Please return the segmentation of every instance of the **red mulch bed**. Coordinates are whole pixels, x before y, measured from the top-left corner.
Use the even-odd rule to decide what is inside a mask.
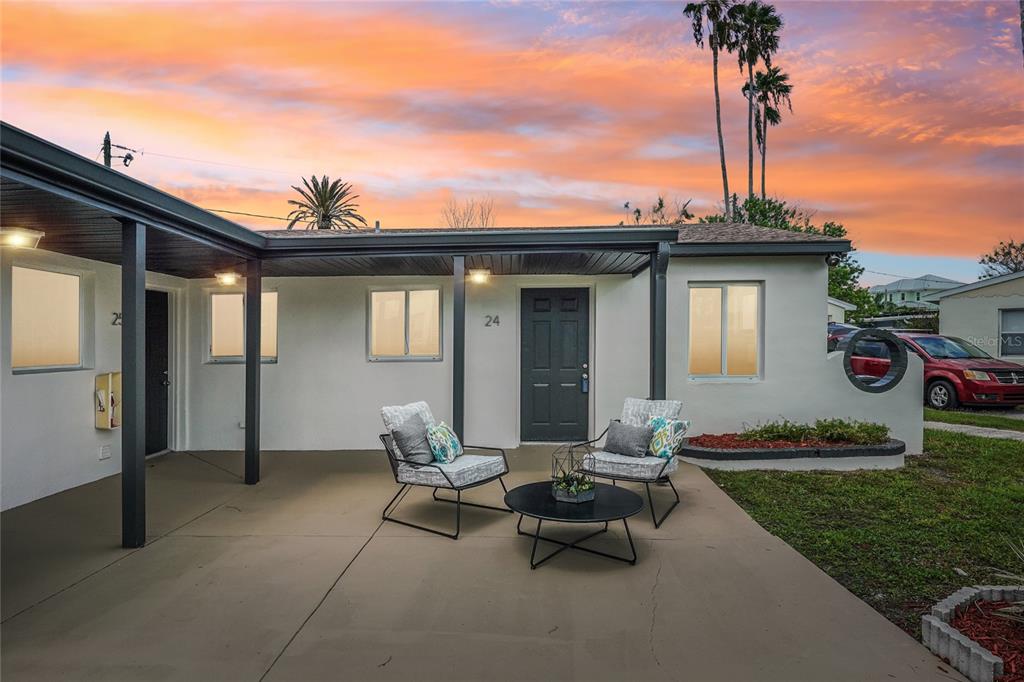
[[[738,434],[706,434],[690,438],[688,443],[700,447],[726,449],[761,448],[766,449],[789,448],[796,448],[801,447],[812,448],[848,445],[854,445],[854,443],[835,442],[818,439],[809,439],[802,441],[770,440],[742,440]]]
[[[995,609],[1011,605],[1006,602],[995,602],[977,601],[952,621],[951,625],[970,638],[1004,660],[1004,675],[997,679],[1001,682],[1024,682],[1024,625],[992,614]]]

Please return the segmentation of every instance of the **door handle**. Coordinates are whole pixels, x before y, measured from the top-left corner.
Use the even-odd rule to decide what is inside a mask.
[[[171,382],[167,380],[165,380],[161,382],[161,385],[166,387],[171,385]]]
[[[583,373],[581,376],[581,382],[580,384],[581,392],[585,394],[589,393],[589,377],[587,373]]]

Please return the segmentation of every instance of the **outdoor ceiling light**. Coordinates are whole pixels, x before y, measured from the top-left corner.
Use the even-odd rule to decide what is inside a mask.
[[[36,248],[39,242],[45,233],[39,231],[23,228],[4,228],[0,230],[0,245],[18,248]]]
[[[480,269],[471,269],[468,271],[470,281],[476,284],[483,284],[487,282],[491,274],[490,268],[482,268]]]
[[[232,272],[216,273],[215,276],[219,284],[223,286],[233,286],[239,283],[240,277],[237,273]]]

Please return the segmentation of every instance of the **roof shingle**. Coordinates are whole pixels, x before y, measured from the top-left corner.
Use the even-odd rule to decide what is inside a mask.
[[[738,243],[742,244],[753,243],[841,243],[847,240],[814,233],[785,230],[740,223],[703,223],[691,224],[679,225],[678,243]]]

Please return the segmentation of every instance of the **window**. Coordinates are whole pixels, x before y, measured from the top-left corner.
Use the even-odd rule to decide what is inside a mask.
[[[244,293],[211,293],[210,298],[210,360],[216,362],[244,362]],[[261,301],[261,333],[260,337],[261,357],[264,361],[275,361],[278,353],[277,344],[277,291],[262,292]]]
[[[370,291],[368,340],[370,360],[392,359],[422,359],[441,360],[441,303],[440,290],[435,288],[402,290]]]
[[[760,337],[760,286],[756,284],[709,284],[690,286],[689,375],[701,377],[753,377],[759,375]]]
[[[1015,310],[1000,310],[1000,356],[1024,356],[1024,308]]]
[[[81,277],[76,275],[14,266],[12,270],[12,313],[11,358],[12,369],[77,368],[82,366],[82,347]]]

